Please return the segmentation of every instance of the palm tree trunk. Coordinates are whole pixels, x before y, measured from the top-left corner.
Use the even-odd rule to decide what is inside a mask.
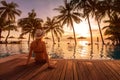
[[[28,45],[30,42],[30,34],[29,32],[28,41]]]
[[[76,35],[75,34],[75,30],[73,24],[74,23],[71,23],[73,30],[74,37],[75,43],[76,46],[77,44]]]
[[[92,31],[89,18],[89,15],[87,15],[87,16],[89,27],[91,38],[91,50],[93,50],[93,40]]]
[[[97,21],[99,29],[100,35],[102,40],[103,46],[105,44],[104,41],[101,30],[100,24],[97,18]]]
[[[8,30],[8,33],[6,37],[5,42],[7,43],[9,41],[7,41],[10,34],[10,30]]]
[[[1,40],[2,29],[0,29],[0,42]]]
[[[53,42],[54,45],[55,43],[55,42],[52,30],[51,31]]]

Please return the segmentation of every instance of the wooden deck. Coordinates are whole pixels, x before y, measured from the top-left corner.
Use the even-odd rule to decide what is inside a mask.
[[[79,60],[73,59],[75,60],[69,59],[70,60],[63,59],[55,60],[51,60],[52,64],[53,62],[56,68],[54,69],[49,69],[47,68],[47,64],[36,65],[33,61],[32,59],[31,62],[28,66],[24,65],[26,61],[26,58],[21,58],[15,57],[17,58],[13,58],[10,60],[0,63],[0,80],[120,80],[120,61],[118,60]]]

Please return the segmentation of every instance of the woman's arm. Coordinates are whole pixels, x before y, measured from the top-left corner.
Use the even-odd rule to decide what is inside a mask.
[[[45,42],[43,42],[43,46],[44,54],[46,60],[49,64],[49,60],[46,48]]]

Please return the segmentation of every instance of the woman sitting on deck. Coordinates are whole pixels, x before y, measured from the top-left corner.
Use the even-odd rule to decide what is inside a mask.
[[[47,53],[46,48],[45,42],[41,39],[44,37],[44,33],[45,33],[43,30],[39,29],[37,29],[35,33],[35,37],[36,39],[31,43],[30,48],[29,55],[27,61],[26,65],[27,64],[28,64],[30,59],[32,55],[33,52],[35,56],[35,63],[38,64],[44,63],[48,63],[48,67],[50,68],[54,68],[52,67],[54,66],[50,65]]]

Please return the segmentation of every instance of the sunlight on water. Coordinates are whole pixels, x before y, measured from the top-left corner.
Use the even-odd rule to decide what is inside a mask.
[[[112,45],[101,45],[101,43],[94,43],[94,47],[92,51],[91,48],[91,46],[89,42],[87,41],[83,41],[85,40],[78,41],[78,42],[77,46],[74,45],[74,41],[69,42],[67,41],[63,41],[59,43],[56,43],[54,46],[51,41],[52,40],[46,40],[46,45],[48,54],[50,58],[63,59],[120,59],[120,56],[118,56],[120,52],[120,47],[115,47]],[[0,58],[1,58],[12,55],[17,54],[27,54],[29,49],[27,42],[24,41],[20,44],[10,44],[6,45],[4,44],[0,44]]]

